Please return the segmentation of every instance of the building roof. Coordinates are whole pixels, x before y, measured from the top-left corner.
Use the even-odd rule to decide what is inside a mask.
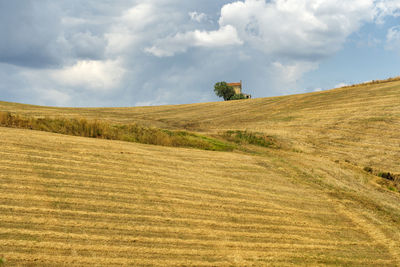
[[[241,83],[227,83],[228,86],[241,86]]]

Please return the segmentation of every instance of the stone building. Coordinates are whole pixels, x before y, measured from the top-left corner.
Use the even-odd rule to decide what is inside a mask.
[[[246,97],[244,98],[250,99],[251,97],[251,95],[250,94],[246,94],[242,92],[242,81],[238,82],[240,83],[227,83],[227,85],[233,87],[233,88],[235,92],[235,94],[242,94]]]

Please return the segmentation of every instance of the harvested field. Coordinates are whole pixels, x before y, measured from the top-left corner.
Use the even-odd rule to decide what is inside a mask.
[[[10,266],[19,264],[56,265],[205,265],[298,264],[319,264],[392,265],[397,263],[398,246],[362,212],[346,207],[330,196],[324,189],[311,187],[276,171],[281,166],[276,166],[273,159],[240,154],[179,149],[58,135],[26,130],[0,128],[1,158],[0,233],[1,239],[0,250]]]
[[[233,130],[243,138],[257,138],[249,133],[258,132],[272,137],[279,143],[279,147],[257,146],[250,143],[242,144],[242,149],[226,152],[171,147],[71,136],[32,130],[0,127],[0,256],[7,266],[223,266],[301,265],[400,266],[400,194],[379,184],[379,177],[363,170],[366,165],[378,171],[399,173],[400,143],[400,83],[395,81],[303,95],[249,100],[232,103],[209,103],[189,105],[140,108],[81,109],[40,107],[0,102],[0,110],[25,116],[99,119],[115,123],[137,123],[148,126],[180,130],[186,129],[210,136]]]

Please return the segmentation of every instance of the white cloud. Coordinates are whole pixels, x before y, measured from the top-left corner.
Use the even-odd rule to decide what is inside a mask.
[[[135,38],[133,34],[131,34],[130,30],[123,26],[119,26],[121,27],[114,27],[108,32],[104,34],[107,43],[106,48],[106,53],[111,56],[122,54],[128,50],[131,49],[134,44],[135,40]]]
[[[113,24],[110,25],[104,35],[107,42],[106,53],[111,56],[115,56],[126,53],[129,50],[134,49],[136,44],[142,39],[146,38],[148,35],[145,31],[149,26],[157,21],[157,15],[159,12],[154,6],[149,3],[143,3],[134,6],[131,8],[123,12],[121,16],[114,19]]]
[[[400,16],[400,1],[398,0],[381,0],[376,3],[376,22],[380,24],[384,23],[384,21],[385,17],[390,16],[396,17]]]
[[[334,88],[339,88],[344,87],[349,85],[349,84],[342,82],[340,83],[335,85]]]
[[[222,26],[218,31],[201,31],[197,30],[184,33],[179,33],[173,36],[162,39],[156,41],[156,44],[151,47],[145,49],[145,51],[154,55],[158,57],[168,57],[172,56],[177,53],[181,53],[186,51],[190,47],[206,47],[210,48],[217,47],[221,47],[233,45],[241,45],[242,41],[238,37],[236,29],[230,25]]]
[[[286,63],[276,61],[271,64],[269,68],[269,77],[274,85],[279,88],[280,91],[284,93],[289,93],[294,91],[298,89],[297,86],[298,81],[300,80],[305,73],[314,70],[318,68],[318,63],[312,62],[302,61],[298,61]]]
[[[285,56],[289,58],[300,58],[317,59],[328,56],[339,50],[349,35],[358,30],[364,22],[373,20],[374,16],[373,0],[340,1],[324,0],[277,0],[269,2],[262,0],[246,0],[245,2],[237,1],[226,5],[222,8],[219,22],[221,26],[232,25],[238,30],[239,38],[253,47],[267,54],[277,56]]]
[[[109,56],[125,55],[132,53],[143,53],[144,48],[148,46],[152,42],[160,38],[160,35],[165,35],[165,33],[177,29],[180,22],[181,17],[177,10],[165,5],[167,1],[154,3],[154,1],[147,1],[144,3],[138,3],[122,13],[121,16],[115,18],[113,22],[108,28],[104,34],[107,41],[107,47],[106,51]]]
[[[375,28],[367,23],[384,23],[386,18],[400,16],[400,0],[224,0],[220,1],[206,0],[192,2],[175,0],[121,0],[107,1],[87,0],[84,5],[77,5],[75,1],[62,0],[55,4],[51,1],[39,1],[34,9],[17,1],[4,1],[4,5],[15,6],[0,10],[0,32],[5,42],[0,46],[1,76],[0,94],[16,101],[19,96],[24,102],[64,105],[108,105],[163,104],[215,100],[211,85],[220,80],[246,80],[246,90],[255,97],[300,92],[305,74],[316,69],[322,61],[335,55],[343,46],[350,36],[366,25],[364,29]],[[400,45],[400,28],[394,27],[388,30],[386,48],[396,50]],[[368,35],[362,34],[361,40],[365,45],[381,47],[374,30]],[[323,84],[313,85],[309,78],[307,88],[328,87]],[[379,26],[385,32],[389,26],[384,24]]]
[[[387,33],[386,40],[386,49],[393,50],[400,52],[400,26],[397,26],[390,28]]]
[[[207,15],[204,13],[200,13],[193,11],[195,12],[189,12],[189,16],[193,22],[194,21],[199,22],[199,23],[207,20]]]
[[[112,61],[81,60],[72,65],[59,70],[53,70],[49,72],[52,79],[54,81],[58,84],[69,87],[82,87],[94,90],[109,90],[119,86],[125,72],[125,70],[120,66],[120,62],[118,60]]]
[[[124,12],[121,17],[120,20],[131,29],[136,31],[141,30],[142,30],[148,25],[154,23],[157,19],[157,14],[159,14],[157,9],[155,5],[153,5],[150,3],[141,3],[137,5]]]
[[[117,59],[115,60],[78,60],[75,64],[58,69],[32,69],[18,68],[19,76],[23,82],[30,85],[30,91],[29,95],[30,99],[34,103],[42,105],[71,106],[77,106],[99,105],[99,100],[111,106],[113,102],[109,99],[111,95],[120,89],[125,77],[126,71],[122,64],[121,60]]]
[[[300,78],[304,73],[317,68],[317,64],[309,62],[298,62],[291,64],[283,64],[280,62],[275,62],[271,65],[274,67],[274,71],[280,76],[284,76],[286,80],[290,82],[294,82]]]

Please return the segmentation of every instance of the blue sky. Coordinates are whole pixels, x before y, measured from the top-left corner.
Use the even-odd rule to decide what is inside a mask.
[[[396,76],[400,75],[400,0],[268,0],[216,1],[212,0],[192,1],[170,0],[78,0],[42,1],[24,0],[14,1],[0,0],[0,100],[52,106],[137,106],[220,101],[213,93],[213,85],[219,81],[235,82],[243,79],[245,92],[257,97],[263,97],[317,91],[333,88],[337,86]]]

